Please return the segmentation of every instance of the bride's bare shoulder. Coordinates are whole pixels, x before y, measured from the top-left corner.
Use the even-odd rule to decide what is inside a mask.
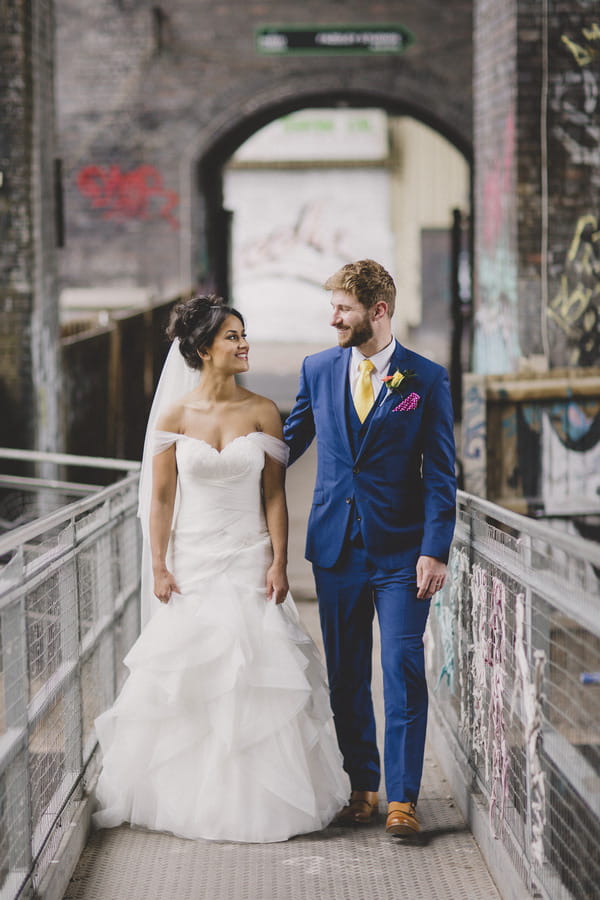
[[[249,400],[252,404],[253,416],[255,418],[256,430],[263,431],[274,436],[281,437],[282,429],[281,415],[277,406],[272,400],[263,396],[256,394],[252,394]]]
[[[180,400],[167,409],[157,420],[156,429],[160,431],[165,431],[179,434],[182,430],[184,407],[184,403]]]

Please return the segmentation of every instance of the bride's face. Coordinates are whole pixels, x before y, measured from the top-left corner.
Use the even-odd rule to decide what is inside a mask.
[[[249,367],[248,360],[249,345],[246,339],[246,334],[241,321],[235,315],[229,315],[224,321],[208,351],[208,359],[205,358],[205,366],[209,365],[226,374],[235,374],[247,371]]]

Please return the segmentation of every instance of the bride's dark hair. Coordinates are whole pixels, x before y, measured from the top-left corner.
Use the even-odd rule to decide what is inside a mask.
[[[244,328],[245,324],[242,315],[232,307],[228,306],[223,299],[215,295],[210,294],[196,297],[177,303],[171,312],[169,323],[166,330],[167,336],[172,340],[178,337],[180,352],[191,369],[202,369],[203,362],[197,351],[208,350],[226,318],[231,315],[237,316]]]

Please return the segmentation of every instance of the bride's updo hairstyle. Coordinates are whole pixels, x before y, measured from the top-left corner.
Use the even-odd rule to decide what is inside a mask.
[[[203,361],[197,351],[205,352],[209,349],[226,318],[231,315],[237,316],[244,328],[244,319],[238,311],[227,305],[222,298],[212,294],[194,297],[179,303],[173,308],[166,331],[168,337],[172,340],[179,339],[179,349],[189,367],[193,369],[202,369]]]

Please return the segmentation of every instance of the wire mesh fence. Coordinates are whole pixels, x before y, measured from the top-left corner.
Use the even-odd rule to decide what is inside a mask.
[[[432,703],[452,734],[465,778],[487,809],[491,834],[503,843],[519,875],[535,897],[589,899],[600,896],[600,588],[600,546],[507,511],[466,494],[460,494],[448,585],[433,599],[426,646]]]
[[[465,777],[487,809],[490,832],[503,843],[523,881],[536,896],[584,899],[600,896],[600,596],[600,547],[461,493],[448,584],[433,600],[426,646],[432,703],[453,734]],[[55,857],[98,762],[93,721],[112,702],[126,675],[122,660],[139,632],[140,547],[136,515],[138,477],[134,472],[121,481],[0,537],[0,900],[8,900],[34,892]]]
[[[0,537],[0,900],[31,894],[44,876],[83,796],[85,772],[92,763],[95,745],[94,718],[111,703],[123,679],[123,648],[131,646],[139,630],[139,594],[140,548],[136,517],[138,476],[134,472],[118,482]]]

